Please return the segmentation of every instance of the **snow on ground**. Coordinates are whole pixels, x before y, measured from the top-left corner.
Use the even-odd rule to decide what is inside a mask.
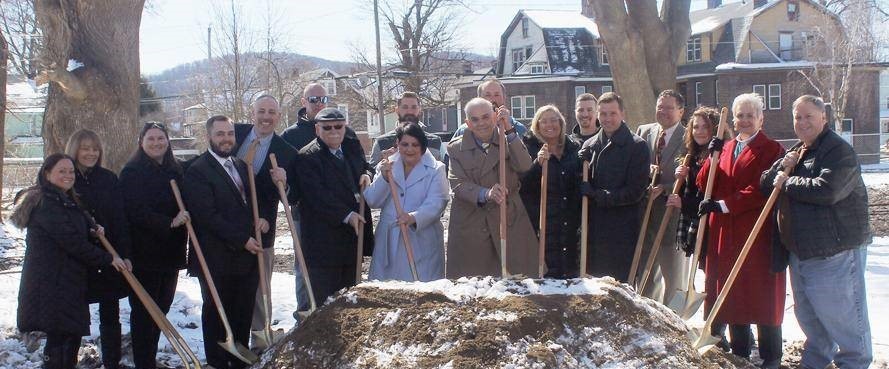
[[[862,176],[865,184],[868,188],[889,184],[889,163],[879,163],[881,164],[862,165]]]

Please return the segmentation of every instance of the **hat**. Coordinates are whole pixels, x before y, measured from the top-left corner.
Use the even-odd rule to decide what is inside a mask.
[[[346,119],[343,113],[338,110],[339,109],[333,108],[325,108],[318,112],[315,118],[316,123],[317,122],[345,121]]]

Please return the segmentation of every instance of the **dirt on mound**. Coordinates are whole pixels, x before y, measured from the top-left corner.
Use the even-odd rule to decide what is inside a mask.
[[[684,323],[664,306],[643,298],[612,279],[537,280],[507,281],[491,278],[471,278],[454,281],[442,280],[428,283],[378,282],[365,283],[349,290],[316,312],[272,349],[265,353],[255,368],[269,369],[300,368],[579,368],[754,368],[749,363],[729,357],[718,350],[712,350],[702,357],[690,344]]]

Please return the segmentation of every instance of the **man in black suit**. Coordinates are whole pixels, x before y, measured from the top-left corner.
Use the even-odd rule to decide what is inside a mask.
[[[251,319],[258,282],[258,274],[256,253],[262,252],[262,245],[252,237],[255,226],[252,217],[252,210],[248,201],[248,175],[245,163],[233,155],[235,143],[235,131],[233,125],[226,116],[213,116],[206,123],[210,149],[195,160],[187,170],[183,180],[184,196],[195,227],[195,231],[233,333],[235,341],[246,346],[249,339]],[[221,348],[217,343],[225,338],[223,326],[202,273],[196,273],[200,281],[203,299],[202,320],[205,350],[208,364],[216,368],[243,368],[245,364]],[[192,271],[199,270],[194,257],[190,257]]]
[[[361,185],[370,185],[370,168],[361,145],[344,145],[346,133],[345,117],[337,109],[327,108],[317,113],[315,129],[317,138],[300,150],[300,158],[298,162],[301,199],[299,210],[302,215],[301,229],[302,243],[307,262],[316,300],[321,302],[338,290],[355,284],[356,262],[357,233],[360,223],[364,223],[363,253],[368,256],[374,243],[369,207],[362,215],[358,214],[359,204],[357,200]]]
[[[287,178],[296,178],[290,166],[295,162],[297,151],[274,132],[281,118],[280,106],[276,98],[270,95],[263,95],[255,99],[252,108],[251,117],[253,124],[235,124],[236,147],[234,151],[240,159],[245,160],[253,140],[259,140],[253,163],[259,217],[269,222],[262,229],[261,240],[264,254],[265,280],[260,282],[269,285],[274,258],[274,244],[277,210],[280,199],[276,184],[278,180],[286,183]],[[262,331],[266,317],[262,308],[263,301],[261,293],[257,293],[251,328],[253,332]],[[254,338],[252,348],[263,350],[270,344],[261,339],[262,335],[254,334]],[[279,168],[273,171],[269,156],[275,154]],[[287,176],[286,169],[292,172]]]

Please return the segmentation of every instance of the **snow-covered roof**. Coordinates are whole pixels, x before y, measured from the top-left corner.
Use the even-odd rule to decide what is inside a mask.
[[[782,62],[768,63],[750,63],[748,64],[731,62],[718,65],[715,69],[717,71],[742,70],[778,69],[787,68],[785,69],[806,68],[812,67],[816,64],[810,61],[802,60],[797,61]]]
[[[599,38],[598,27],[594,21],[578,12],[574,11],[548,10],[521,10],[520,12],[542,29],[565,28],[582,28],[587,30],[595,38]]]
[[[753,10],[753,1],[737,2],[725,4],[715,8],[698,10],[690,13],[689,18],[691,25],[691,34],[694,35],[711,32],[724,25],[734,18],[743,17]]]

